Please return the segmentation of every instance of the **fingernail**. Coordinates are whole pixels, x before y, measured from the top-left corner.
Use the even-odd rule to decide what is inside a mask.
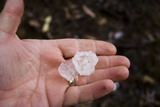
[[[113,91],[116,91],[120,86],[120,85],[117,81],[115,84],[114,82],[114,87]]]

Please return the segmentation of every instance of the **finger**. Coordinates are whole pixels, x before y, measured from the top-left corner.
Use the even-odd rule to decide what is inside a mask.
[[[66,92],[64,106],[67,106],[75,104],[82,102],[88,101],[90,100],[94,100],[103,96],[113,91],[114,87],[114,85],[113,81],[109,80],[105,80],[97,82],[94,83],[81,86],[78,86],[70,87]]]
[[[110,43],[102,41],[94,40],[77,39],[76,39],[61,39],[63,40],[58,40],[57,41],[56,40],[57,44],[61,50],[65,58],[69,58],[73,57],[76,53],[78,51],[90,51],[94,52],[98,55],[112,55],[116,54],[116,49],[114,45]]]
[[[23,4],[23,0],[7,0],[5,6],[0,15],[0,29],[1,31],[12,35],[13,34],[15,34],[20,23],[22,14],[23,14],[23,8],[24,8]]]
[[[98,56],[99,61],[98,62],[96,66],[96,69],[104,69],[117,66],[126,66],[128,69],[130,65],[130,62],[128,58],[123,56]]]
[[[90,76],[83,76],[79,77],[77,81],[76,80],[76,85],[81,85],[88,84],[98,81],[106,79],[109,79],[115,82],[124,80],[128,78],[129,74],[129,72],[127,68],[123,66],[119,66],[117,67],[113,67],[111,68],[98,70]]]

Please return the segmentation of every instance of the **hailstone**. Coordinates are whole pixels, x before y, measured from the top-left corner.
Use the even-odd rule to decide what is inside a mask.
[[[81,75],[88,76],[92,74],[95,70],[95,67],[98,62],[98,58],[96,54],[91,51],[80,51],[82,52],[77,52],[73,58],[71,59],[73,60],[63,62],[59,67],[59,71],[60,75],[66,79],[67,80],[71,82],[72,82],[76,79],[78,79],[78,74]]]
[[[80,75],[84,75],[88,76],[92,74],[95,70],[95,65],[97,64],[98,60],[97,56],[96,55],[96,54],[91,51],[86,51],[84,52],[77,52],[73,58],[72,57],[72,61],[74,65],[76,70]]]
[[[78,73],[77,73],[75,68],[72,62],[70,61],[65,61],[67,62],[63,62],[59,67],[59,71],[60,75],[70,82],[71,83],[76,79],[78,79]]]

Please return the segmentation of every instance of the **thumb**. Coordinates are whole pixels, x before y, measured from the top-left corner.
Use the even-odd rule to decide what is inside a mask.
[[[21,20],[22,14],[23,16],[24,7],[23,0],[7,0],[3,10],[2,11],[0,15],[0,31],[3,32],[8,33],[10,35],[14,35],[16,33]]]

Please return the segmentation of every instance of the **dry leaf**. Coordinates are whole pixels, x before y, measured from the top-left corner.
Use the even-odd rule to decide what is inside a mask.
[[[48,16],[45,18],[45,22],[42,28],[42,32],[48,32],[50,28],[50,24],[52,20],[52,16]]]
[[[90,9],[85,5],[82,6],[84,7],[82,7],[85,13],[91,17],[94,18],[96,17],[96,14]]]

